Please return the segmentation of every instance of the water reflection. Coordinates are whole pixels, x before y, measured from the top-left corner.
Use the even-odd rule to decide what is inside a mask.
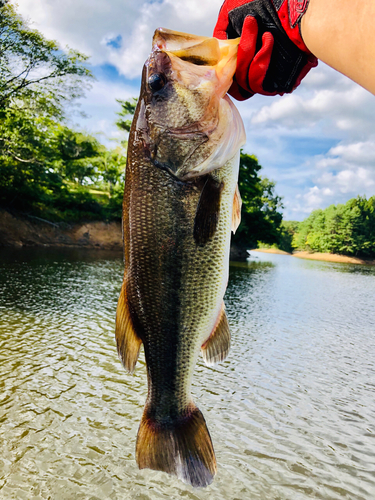
[[[233,337],[230,357],[223,363],[209,369],[199,361],[193,386],[196,401],[204,413],[214,442],[219,468],[215,482],[205,490],[195,490],[160,472],[137,470],[134,458],[135,438],[147,390],[145,366],[142,356],[134,376],[126,375],[117,358],[113,333],[116,303],[122,279],[123,266],[121,256],[108,253],[29,251],[0,251],[0,498],[29,499],[164,499],[185,497],[195,499],[344,499],[375,499],[374,463],[375,409],[374,399],[375,361],[374,268],[308,261],[280,255],[260,254],[248,264],[231,266],[226,302]]]

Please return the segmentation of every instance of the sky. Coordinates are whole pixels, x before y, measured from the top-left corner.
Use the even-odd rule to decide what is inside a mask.
[[[245,152],[256,155],[262,167],[261,174],[276,182],[276,193],[283,197],[285,220],[303,220],[312,210],[347,201],[359,195],[375,196],[375,96],[320,61],[318,67],[312,70],[299,87],[290,95],[271,97],[257,95],[242,103],[235,102],[244,121],[247,137]],[[150,51],[153,32],[158,26],[205,36],[212,35],[222,0],[63,0],[18,0],[18,12],[48,38],[56,40],[63,49],[67,46],[81,51],[90,57],[91,69],[97,79],[80,104],[80,108],[88,117],[82,118],[73,114],[74,123],[89,132],[98,135],[99,140],[109,146],[122,135],[115,125],[116,113],[120,108],[116,100],[138,97],[142,67]]]

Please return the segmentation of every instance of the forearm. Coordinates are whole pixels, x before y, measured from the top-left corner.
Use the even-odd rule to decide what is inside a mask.
[[[371,92],[375,95],[375,0],[363,0],[356,2],[352,0],[311,0],[301,23],[301,32],[303,40],[310,51],[321,60],[350,78]]]

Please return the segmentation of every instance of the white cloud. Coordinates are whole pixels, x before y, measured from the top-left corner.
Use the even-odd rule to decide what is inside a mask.
[[[303,194],[299,193],[295,196],[294,200],[288,203],[288,210],[291,218],[294,213],[309,213],[316,208],[323,208],[331,204],[344,203],[349,199],[362,195],[369,197],[375,195],[375,141],[342,143],[330,149],[326,155],[316,157],[315,169],[312,178],[316,184],[312,187],[304,190]]]
[[[366,194],[370,195],[375,192],[375,169],[359,167],[350,167],[352,168],[347,168],[336,173],[332,172],[324,173],[318,180],[319,184],[324,186],[325,185],[330,187],[330,191],[333,195],[346,194],[352,195],[349,197],[354,197],[358,194]]]
[[[330,169],[340,168],[342,164],[339,158],[332,158],[324,156],[318,159],[317,160],[315,165],[317,169],[327,169],[332,168]]]
[[[152,34],[157,27],[161,26],[175,30],[210,36],[213,30],[222,1],[218,0],[165,0],[158,2],[143,0],[134,1],[126,0],[67,0],[63,2],[42,0],[19,0],[19,11],[24,17],[32,20],[32,26],[39,30],[49,38],[57,40],[63,47],[67,45],[80,50],[90,56],[92,64],[112,63],[124,75],[130,78],[138,77],[141,73],[143,64],[151,48]],[[121,47],[115,48],[107,43],[121,36]]]
[[[109,35],[121,35],[131,32],[137,24],[141,9],[147,0],[139,0],[135,2],[128,0],[64,0],[63,2],[42,0],[18,0],[19,13],[32,21],[31,25],[42,32],[48,38],[57,40],[63,47],[67,45],[71,47],[82,51],[91,57],[92,64],[101,64],[108,61],[108,47],[100,43]]]
[[[331,149],[329,153],[333,156],[340,157],[347,162],[353,162],[358,165],[359,164],[363,164],[371,166],[375,169],[375,141],[369,141],[363,142],[358,142],[350,144],[341,144]]]
[[[252,118],[252,124],[259,126],[284,127],[295,130],[302,129],[311,129],[320,122],[320,126],[332,134],[333,130],[338,135],[352,134],[357,136],[375,132],[374,126],[375,108],[375,99],[370,93],[352,82],[346,84],[342,87],[314,90],[307,93],[305,89],[283,97],[261,108]],[[342,76],[340,79],[349,80]]]
[[[101,133],[98,137],[101,142],[110,147],[113,147],[111,140],[125,137],[123,133],[116,127],[115,122],[117,117],[116,113],[120,110],[120,106],[116,101],[116,99],[126,100],[136,95],[137,91],[134,87],[119,84],[106,81],[96,81],[93,85],[91,90],[87,93],[83,108],[87,116],[86,118],[79,117],[77,113],[73,115],[71,121],[91,134]]]

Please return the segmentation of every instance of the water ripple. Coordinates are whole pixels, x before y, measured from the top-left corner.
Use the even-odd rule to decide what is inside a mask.
[[[232,333],[232,347],[229,359],[210,369],[199,360],[193,383],[194,397],[205,415],[214,443],[219,469],[213,485],[198,491],[160,472],[138,469],[134,459],[135,439],[147,392],[145,363],[142,353],[134,376],[127,375],[118,361],[113,333],[116,303],[121,284],[123,268],[121,257],[109,253],[29,251],[0,252],[0,497],[6,499],[181,499],[242,500],[246,498],[268,500],[345,499],[372,500],[375,496],[375,406],[374,401],[375,381],[375,270],[371,268],[305,261],[284,256],[259,254],[249,265],[232,266],[226,301]]]

